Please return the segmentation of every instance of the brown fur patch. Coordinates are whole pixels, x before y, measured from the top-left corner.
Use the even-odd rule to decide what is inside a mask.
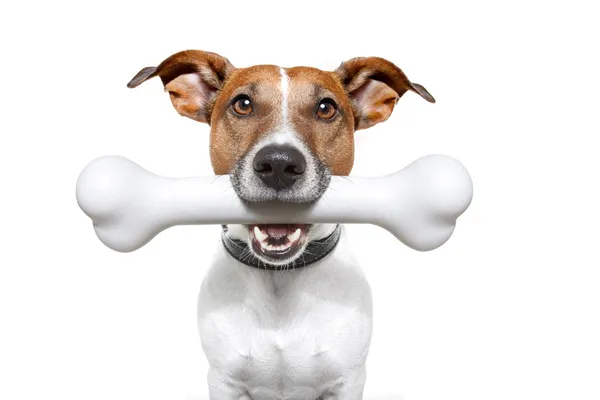
[[[333,175],[348,175],[352,169],[354,158],[354,118],[351,104],[344,88],[334,74],[309,67],[297,67],[286,70],[289,78],[289,115],[294,129],[311,149],[316,156],[327,166]],[[330,120],[322,120],[316,117],[315,113],[320,102],[327,98],[332,100],[336,103],[338,110],[337,115]]]
[[[213,107],[210,146],[210,153],[213,169],[216,174],[225,174],[230,173],[237,160],[242,156],[264,135],[274,130],[280,121],[280,108],[281,100],[279,67],[268,65],[263,65],[235,70],[226,82]],[[235,115],[230,106],[232,101],[241,94],[247,95],[251,98],[253,109],[251,114],[241,117]]]

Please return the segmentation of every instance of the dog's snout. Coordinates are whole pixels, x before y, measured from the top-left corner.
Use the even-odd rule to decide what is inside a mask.
[[[266,185],[275,189],[282,189],[291,187],[304,173],[306,169],[306,159],[299,150],[291,146],[266,146],[257,152],[253,162],[255,172]]]

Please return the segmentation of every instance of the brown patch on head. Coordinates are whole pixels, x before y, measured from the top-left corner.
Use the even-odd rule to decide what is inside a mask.
[[[400,69],[389,61],[377,57],[355,58],[343,63],[332,73],[309,67],[293,67],[285,70],[288,78],[286,121],[283,120],[282,109],[283,99],[280,67],[268,65],[237,69],[225,58],[215,53],[192,50],[177,53],[164,60],[158,67],[145,67],[129,82],[128,87],[135,87],[155,76],[159,76],[170,96],[173,105],[179,114],[211,125],[210,154],[214,172],[218,174],[230,174],[238,162],[264,136],[287,128],[310,149],[312,154],[334,175],[348,175],[352,169],[354,157],[354,130],[367,128],[388,119],[400,97],[407,91],[412,91],[430,102],[436,102],[425,88],[410,81]],[[233,105],[240,97],[247,112],[238,113]]]
[[[210,152],[213,169],[217,175],[230,173],[238,159],[249,151],[254,144],[266,134],[275,130],[280,120],[280,111],[281,97],[279,68],[271,65],[262,65],[237,70],[232,73],[220,93],[214,105],[211,130]],[[249,115],[237,115],[232,108],[232,103],[241,96],[248,96],[253,109]]]
[[[352,169],[354,157],[354,118],[352,108],[347,93],[339,80],[333,73],[307,67],[294,67],[286,70],[289,80],[288,107],[288,114],[294,130],[313,152],[315,156],[323,162],[333,175],[348,175]],[[327,102],[331,101],[337,110],[336,114],[330,119],[320,118],[317,112],[321,101]]]

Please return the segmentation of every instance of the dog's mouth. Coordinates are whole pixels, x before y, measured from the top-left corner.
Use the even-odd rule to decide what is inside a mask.
[[[297,254],[304,249],[307,242],[307,235],[311,225],[305,224],[256,224],[247,226],[250,236],[251,245],[254,252],[268,262],[279,264],[285,263],[288,260],[294,259]]]

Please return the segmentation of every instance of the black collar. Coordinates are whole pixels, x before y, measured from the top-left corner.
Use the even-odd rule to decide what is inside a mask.
[[[248,248],[248,244],[244,241],[227,237],[226,233],[227,231],[226,226],[223,226],[222,238],[222,242],[227,252],[238,261],[248,266],[268,270],[289,270],[308,266],[322,259],[332,252],[339,241],[342,227],[338,224],[333,232],[328,236],[322,239],[310,242],[301,257],[296,260],[293,264],[281,266],[277,266],[265,263],[254,256]]]

